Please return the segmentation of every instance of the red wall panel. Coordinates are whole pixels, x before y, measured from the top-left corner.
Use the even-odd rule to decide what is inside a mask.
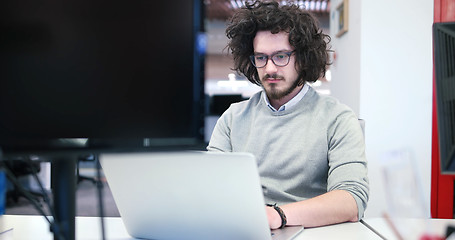
[[[433,72],[433,91],[432,132],[432,168],[431,175],[432,173],[431,182],[431,214],[433,218],[453,218],[454,202],[454,187],[455,175],[441,174],[440,167],[439,142],[437,128],[436,94],[434,71]],[[450,22],[455,21],[455,0],[434,0],[434,22]]]

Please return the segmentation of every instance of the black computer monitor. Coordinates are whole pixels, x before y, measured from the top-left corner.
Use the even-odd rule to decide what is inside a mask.
[[[72,144],[72,139],[91,138],[91,144],[83,147],[100,148],[120,147],[131,142],[130,147],[157,147],[195,145],[202,139],[203,103],[203,67],[200,49],[201,43],[197,41],[203,25],[201,3],[197,0],[161,1],[139,0],[128,1],[116,0],[67,0],[62,2],[47,0],[4,0],[0,4],[0,146],[4,153],[79,148],[78,144]]]
[[[44,0],[2,0],[0,4],[0,156],[7,159],[31,154],[48,156],[52,159],[68,159],[69,164],[61,160],[51,164],[59,169],[52,172],[63,173],[58,183],[71,182],[66,185],[56,187],[55,191],[72,186],[75,155],[117,151],[142,151],[168,149],[200,149],[204,147],[203,127],[204,115],[204,48],[203,5],[202,0],[155,1],[149,0],[66,0],[62,1]],[[57,201],[71,200],[73,193],[69,190]],[[74,218],[73,213],[68,212],[69,218]]]
[[[433,27],[435,80],[437,105],[437,116],[441,170],[442,173],[455,173],[455,22],[443,22],[439,23],[434,23]]]

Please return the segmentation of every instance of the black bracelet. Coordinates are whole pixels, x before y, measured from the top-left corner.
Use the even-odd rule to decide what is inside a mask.
[[[281,226],[279,227],[280,229],[285,227],[287,223],[287,219],[286,216],[281,208],[277,206],[277,203],[273,203],[275,204],[266,204],[266,206],[273,207],[278,213],[281,219]]]

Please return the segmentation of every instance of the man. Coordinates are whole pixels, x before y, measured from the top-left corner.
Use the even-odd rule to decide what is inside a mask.
[[[302,225],[306,227],[320,226],[349,221],[358,221],[362,217],[367,204],[369,191],[363,134],[356,115],[346,106],[331,97],[319,95],[307,82],[313,82],[325,74],[326,67],[329,63],[327,42],[331,39],[320,30],[314,17],[309,13],[294,5],[279,6],[278,2],[257,2],[248,4],[234,15],[226,31],[229,41],[228,48],[234,56],[234,69],[243,74],[252,82],[261,86],[264,90],[252,96],[249,100],[231,105],[217,122],[208,147],[208,151],[249,152],[255,155],[264,191],[264,195],[270,228],[274,229],[290,225]]]

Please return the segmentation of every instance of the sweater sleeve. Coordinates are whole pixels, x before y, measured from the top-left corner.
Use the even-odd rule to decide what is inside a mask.
[[[219,119],[218,119],[209,142],[207,149],[209,151],[232,152],[232,147],[230,137],[230,122],[231,114],[230,107],[229,109],[225,111]]]
[[[365,154],[365,145],[363,131],[357,118],[353,112],[346,110],[336,117],[328,129],[328,158],[329,166],[327,191],[335,190],[335,189],[348,191],[356,201],[358,209],[358,219],[362,218],[368,202],[369,194],[369,181],[367,175],[367,162]]]

